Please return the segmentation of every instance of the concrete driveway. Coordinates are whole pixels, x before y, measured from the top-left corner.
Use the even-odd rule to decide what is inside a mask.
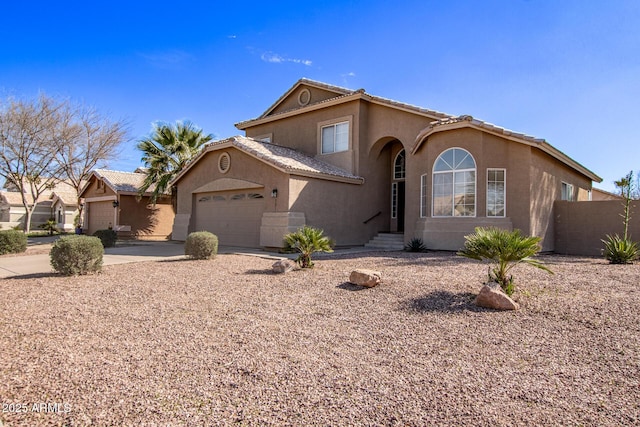
[[[110,265],[137,262],[173,259],[179,259],[184,257],[184,244],[180,242],[125,242],[114,247],[105,249],[103,260],[103,265]],[[9,256],[0,257],[0,278],[37,274],[53,273],[48,252],[44,254]],[[29,246],[39,246],[50,245],[54,239],[47,239],[39,238],[29,242]]]

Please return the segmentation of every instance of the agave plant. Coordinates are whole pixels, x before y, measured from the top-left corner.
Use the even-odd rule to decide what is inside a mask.
[[[630,264],[640,256],[640,249],[636,243],[627,238],[620,237],[620,236],[616,234],[614,235],[606,235],[607,239],[602,241],[605,245],[604,254],[606,259],[612,264]]]
[[[512,295],[514,290],[513,277],[508,274],[512,268],[521,263],[525,263],[553,274],[554,273],[540,261],[531,257],[541,250],[539,243],[542,238],[534,236],[523,236],[519,230],[510,231],[493,227],[477,227],[474,234],[466,236],[465,248],[457,253],[459,255],[478,260],[486,260],[493,261],[495,265],[489,268],[489,281],[497,282],[507,295]]]
[[[423,240],[420,238],[412,238],[409,243],[408,243],[404,246],[405,251],[412,252],[424,252],[428,249],[427,248],[424,244]]]
[[[285,244],[289,247],[301,253],[296,260],[301,268],[310,268],[314,266],[310,255],[316,252],[333,252],[332,248],[333,244],[332,240],[328,237],[323,235],[323,230],[307,226],[305,226],[295,232],[284,235]]]

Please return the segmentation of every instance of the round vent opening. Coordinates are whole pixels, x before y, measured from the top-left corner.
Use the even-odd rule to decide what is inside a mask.
[[[300,106],[305,106],[309,104],[311,97],[310,91],[308,89],[304,89],[299,93],[298,98],[298,102]]]
[[[228,171],[230,167],[230,156],[225,152],[220,155],[218,163],[219,172],[224,173],[228,172]]]

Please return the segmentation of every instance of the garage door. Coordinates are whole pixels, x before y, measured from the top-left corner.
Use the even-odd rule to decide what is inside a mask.
[[[88,223],[85,227],[88,225],[88,230],[87,234],[92,235],[96,230],[107,229],[110,225],[113,226],[114,216],[114,212],[115,210],[111,201],[101,201],[97,202],[91,202],[87,203],[88,207]]]
[[[196,208],[195,231],[209,231],[217,235],[220,245],[248,247],[260,247],[260,230],[262,215],[265,209],[265,199],[262,193],[247,191],[200,193],[194,195]]]

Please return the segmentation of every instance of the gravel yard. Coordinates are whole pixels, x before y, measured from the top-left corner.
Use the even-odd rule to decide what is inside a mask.
[[[270,273],[273,260],[239,255],[220,255],[212,261],[180,261],[127,264],[106,267],[100,275],[70,278],[53,275],[0,280],[0,399],[3,405],[0,426],[68,425],[75,426],[201,425],[384,426],[463,425],[483,426],[520,425],[616,426],[640,425],[640,265],[613,266],[600,259],[551,256],[542,257],[556,275],[525,266],[515,268],[519,312],[496,312],[477,308],[471,303],[486,275],[486,265],[447,253],[369,253],[318,258],[315,268],[278,275]],[[372,268],[383,272],[383,285],[364,290],[345,282],[354,268]]]

